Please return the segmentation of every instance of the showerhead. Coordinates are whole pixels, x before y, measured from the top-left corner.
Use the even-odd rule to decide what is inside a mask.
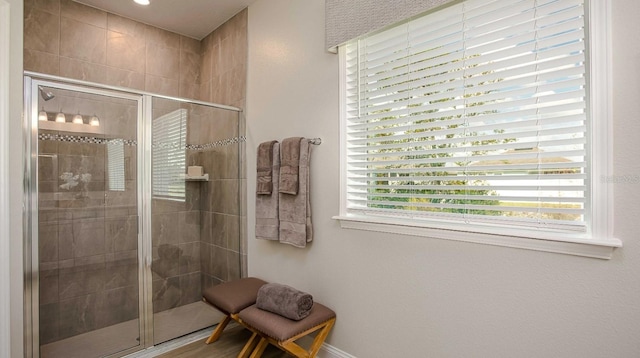
[[[48,91],[45,91],[43,87],[39,86],[38,87],[40,94],[44,101],[48,101],[54,98],[55,96],[52,92]]]

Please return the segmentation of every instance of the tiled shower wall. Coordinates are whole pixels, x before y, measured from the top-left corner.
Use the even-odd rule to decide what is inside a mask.
[[[210,287],[221,282],[239,278],[241,274],[240,233],[240,206],[239,194],[240,186],[238,178],[239,168],[238,160],[240,140],[238,134],[238,113],[216,110],[215,115],[202,116],[199,126],[201,130],[199,138],[193,138],[193,142],[198,144],[195,162],[190,164],[203,166],[204,171],[210,175],[210,181],[200,183],[202,189],[201,222],[201,254],[203,287]],[[207,118],[215,118],[214,122]]]
[[[230,105],[243,109],[245,108],[246,92],[247,52],[247,36],[248,10],[246,9],[236,15],[203,39],[201,45],[202,57],[200,95],[203,100]],[[240,224],[240,243],[241,275],[246,277],[247,267],[246,243],[247,245],[246,224],[246,167],[245,163],[246,153],[245,141],[241,141],[238,147],[240,159],[240,164],[237,175],[229,171],[224,179],[218,178],[210,183],[210,190],[212,185],[224,186],[223,182],[217,181],[229,181],[229,179],[239,178],[240,192],[240,207],[226,210],[222,213],[228,216],[239,216]],[[246,133],[244,113],[240,113],[239,124],[239,132],[241,136]],[[227,249],[227,255],[231,256],[239,254],[234,250]],[[215,216],[215,212],[209,211],[208,216]],[[207,213],[207,208],[203,208],[203,213]],[[202,235],[207,235],[205,230]],[[221,153],[216,156],[220,158]],[[203,242],[207,242],[206,238]]]
[[[24,66],[25,70],[141,90],[167,95],[198,99],[200,78],[200,41],[147,25],[116,15],[80,4],[70,0],[25,0],[24,23]]]
[[[24,70],[141,90],[167,95],[209,101],[244,108],[246,95],[247,9],[241,12],[201,41],[193,39],[80,4],[70,0],[24,0]],[[188,158],[191,164],[203,165],[212,178],[208,183],[187,183],[187,190],[192,197],[190,206],[172,218],[168,225],[177,224],[178,238],[181,247],[190,259],[181,261],[177,273],[186,272],[182,281],[194,280],[194,273],[199,269],[201,283],[210,284],[238,277],[246,270],[246,214],[243,203],[246,184],[244,164],[244,141],[238,145],[214,146],[196,153],[189,151]],[[201,132],[202,123],[189,121],[188,132]],[[242,138],[245,131],[244,117],[241,113],[239,130],[234,137]],[[200,294],[194,291],[180,301],[188,301]],[[238,202],[231,194],[237,192],[238,185],[242,196]],[[225,130],[211,130],[204,133],[230,133]],[[163,206],[156,206],[158,213],[167,212]],[[200,250],[200,258],[196,259],[195,250]],[[199,231],[199,238],[194,240],[194,234]],[[218,141],[212,136],[208,142]],[[243,264],[238,268],[238,258]],[[170,306],[167,300],[162,306]],[[242,159],[238,165],[237,155]],[[160,257],[156,250],[154,258]]]

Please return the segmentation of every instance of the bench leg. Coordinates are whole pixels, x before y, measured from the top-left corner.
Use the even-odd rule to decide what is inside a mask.
[[[251,358],[260,358],[269,343],[267,339],[263,337],[262,337],[250,357]]]
[[[218,340],[218,339],[227,325],[230,321],[231,319],[230,315],[225,315],[225,316],[220,322],[214,330],[211,335],[206,341],[205,343],[208,344],[212,343]]]
[[[327,323],[324,327],[316,336],[309,350],[309,357],[314,358],[324,342],[328,335],[331,329],[335,322],[335,317],[329,321]]]
[[[237,357],[238,358],[248,358],[254,349],[256,345],[259,341],[260,337],[257,333],[254,332],[249,340],[245,345],[240,353]]]
[[[293,337],[286,341],[277,341],[270,339],[270,342],[280,347],[284,350],[298,358],[315,358],[317,354],[327,337],[335,322],[335,318],[333,318],[328,321],[312,328],[298,335]],[[308,351],[295,343],[296,340],[313,332],[319,329],[321,330],[316,335]]]

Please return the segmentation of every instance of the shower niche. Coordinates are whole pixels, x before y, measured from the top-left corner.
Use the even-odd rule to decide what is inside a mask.
[[[201,302],[201,292],[205,288],[240,276],[239,144],[243,140],[238,131],[238,110],[234,108],[159,96],[46,76],[25,76],[25,94],[30,157],[26,167],[28,178],[29,228],[26,233],[28,285],[26,316],[33,340],[29,354],[34,357],[119,357],[211,326],[219,321],[219,313]],[[201,165],[211,178],[207,181],[188,181],[185,176],[189,165]]]

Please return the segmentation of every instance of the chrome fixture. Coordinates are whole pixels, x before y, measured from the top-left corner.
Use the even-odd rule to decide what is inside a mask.
[[[45,91],[45,90],[42,86],[38,86],[38,87],[40,94],[44,101],[48,101],[54,98],[56,96],[50,91]]]

